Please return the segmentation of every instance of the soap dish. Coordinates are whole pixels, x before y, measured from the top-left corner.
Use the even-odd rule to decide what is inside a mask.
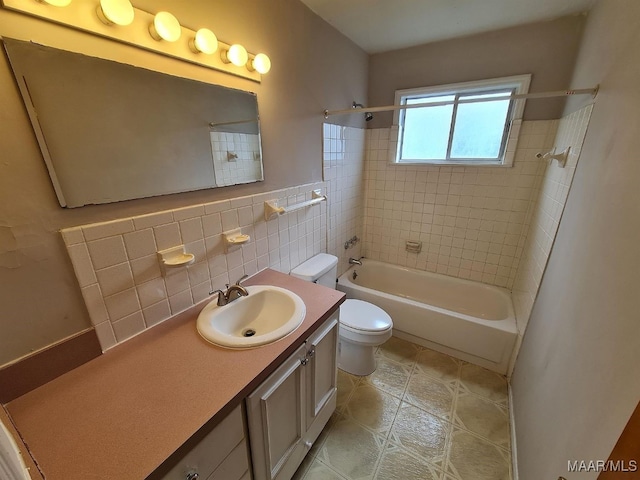
[[[236,246],[240,246],[249,242],[251,237],[247,234],[242,234],[240,228],[239,228],[222,233],[225,240],[227,251],[231,248]]]
[[[195,255],[185,251],[184,245],[177,246],[157,252],[160,264],[164,273],[166,268],[178,268],[193,264],[195,261]]]

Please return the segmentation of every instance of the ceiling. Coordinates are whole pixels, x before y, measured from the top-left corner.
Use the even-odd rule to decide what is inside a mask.
[[[300,0],[318,15],[341,32],[368,53],[378,53],[447,39],[535,22],[588,11],[596,0]]]

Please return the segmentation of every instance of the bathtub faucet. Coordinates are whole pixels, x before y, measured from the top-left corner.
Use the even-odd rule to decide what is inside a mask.
[[[361,261],[363,257],[359,257],[361,258],[357,259],[350,257],[348,261],[349,264],[354,265],[358,265],[362,266],[362,262]]]

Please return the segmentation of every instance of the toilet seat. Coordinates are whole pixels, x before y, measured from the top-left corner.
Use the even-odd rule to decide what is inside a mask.
[[[340,323],[349,330],[365,334],[370,334],[374,335],[383,333],[390,329],[393,325],[391,317],[383,310],[377,306],[365,301],[354,299],[348,299],[340,306]]]

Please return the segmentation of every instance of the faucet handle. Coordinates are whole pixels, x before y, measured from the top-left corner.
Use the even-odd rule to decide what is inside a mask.
[[[240,283],[248,278],[249,276],[248,274],[244,274],[240,279],[235,282],[236,285],[240,285]]]

